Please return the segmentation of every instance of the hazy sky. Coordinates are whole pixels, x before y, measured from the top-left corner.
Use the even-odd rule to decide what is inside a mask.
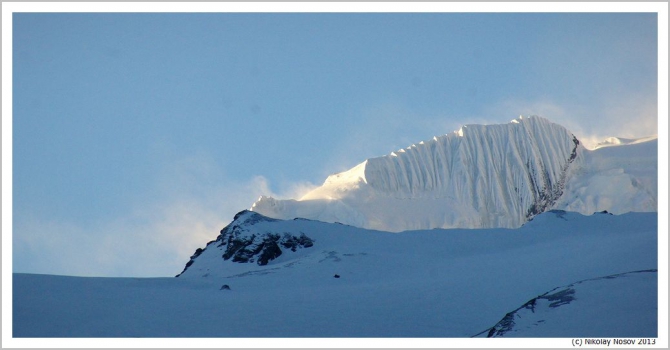
[[[382,155],[473,123],[505,123],[521,114],[538,114],[567,127],[587,144],[609,136],[640,137],[657,133],[657,15],[653,13],[398,13],[286,13],[169,13],[155,14],[94,13],[14,13],[13,18],[13,266],[15,272],[110,276],[171,276],[179,273],[194,250],[215,238],[236,212],[248,208],[262,194],[289,199],[324,181],[328,174],[348,169],[367,158]]]

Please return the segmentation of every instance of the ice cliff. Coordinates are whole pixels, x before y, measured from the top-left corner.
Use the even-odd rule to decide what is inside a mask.
[[[298,200],[280,200],[263,196],[250,209],[272,218],[287,219],[299,217],[329,222],[338,222],[360,227],[396,232],[410,229],[518,227],[536,215],[550,209],[563,207],[587,214],[611,208],[606,203],[610,198],[598,204],[593,199],[597,186],[589,182],[590,176],[600,172],[584,162],[592,158],[574,135],[563,127],[538,116],[522,117],[505,124],[495,125],[465,125],[460,130],[425,141],[383,156],[369,159],[344,172],[329,176],[323,184]],[[577,182],[570,187],[570,196],[577,196],[581,193],[589,193],[592,198],[581,201],[577,198],[562,198],[570,181]],[[653,198],[648,200],[644,211],[651,211],[648,203],[656,204]],[[625,181],[636,183],[634,178],[620,178]],[[641,197],[648,197],[647,190]]]

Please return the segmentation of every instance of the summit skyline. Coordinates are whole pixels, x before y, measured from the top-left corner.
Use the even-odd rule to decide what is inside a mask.
[[[637,138],[658,133],[658,16],[654,13],[460,13],[438,12],[396,13],[61,13],[15,12],[11,18],[13,93],[13,266],[15,272],[116,276],[172,275],[198,244],[226,225],[234,214],[264,195],[280,198],[298,198],[319,185],[328,175],[349,169],[360,162],[458,129],[465,124],[500,124],[522,115],[540,115],[566,127],[586,145],[594,145],[608,137]]]

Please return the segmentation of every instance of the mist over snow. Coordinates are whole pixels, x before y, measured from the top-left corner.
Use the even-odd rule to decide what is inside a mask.
[[[519,229],[465,229],[414,231],[391,233],[303,219],[277,220],[244,210],[205,247],[198,249],[177,278],[88,278],[44,275],[14,274],[13,337],[392,337],[444,337],[467,338],[475,336],[572,337],[657,337],[657,213],[595,214],[589,216],[561,211],[544,212]]]
[[[541,115],[566,128],[588,149],[610,136],[633,139],[666,131],[663,109],[659,110],[658,47],[659,16],[652,12],[477,13],[423,12],[407,12],[341,13],[261,12],[174,13],[17,11],[6,32],[13,37],[11,101],[3,101],[13,111],[2,115],[11,122],[12,145],[3,159],[11,160],[13,176],[14,264],[15,271],[85,275],[126,276],[169,275],[209,230],[226,224],[242,208],[247,208],[262,195],[280,200],[297,199],[322,184],[330,174],[343,172],[362,162],[458,129],[464,124],[499,124],[521,115]],[[160,241],[160,252],[149,258],[140,247]],[[180,237],[178,224],[161,224],[181,215],[186,229]],[[10,8],[41,6],[15,3]]]
[[[3,2],[3,74],[3,174],[3,347],[51,346],[66,347],[157,345],[191,347],[265,346],[269,347],[334,346],[443,347],[460,346],[573,347],[572,337],[631,337],[656,341],[655,347],[667,347],[667,58],[667,6],[653,3],[606,4],[600,13],[594,4],[489,4],[483,13],[480,5],[427,3],[365,4],[341,11],[341,3],[270,4],[220,3],[170,6],[142,4],[147,12],[112,4],[60,4]],[[525,338],[525,344],[490,338]]]
[[[597,150],[589,151],[565,127],[533,115],[497,125],[465,125],[458,130],[361,163],[347,171],[329,176],[321,187],[297,183],[290,192],[303,195],[299,200],[263,197],[249,210],[240,211],[216,236],[210,234],[170,278],[94,278],[15,273],[13,277],[13,336],[17,338],[48,337],[288,337],[381,338],[560,337],[658,337],[658,290],[657,139],[608,138]],[[272,191],[265,177],[255,177],[247,189]],[[166,212],[170,220],[162,230],[189,218]],[[156,251],[144,253],[128,248],[134,254],[151,256]]]

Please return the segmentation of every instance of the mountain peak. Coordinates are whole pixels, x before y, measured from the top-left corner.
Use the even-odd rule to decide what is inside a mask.
[[[520,116],[508,123],[487,125],[468,124],[451,133],[437,136],[383,156],[368,159],[347,171],[329,176],[323,184],[298,200],[278,200],[264,196],[252,206],[252,210],[273,218],[288,219],[299,217],[329,222],[339,222],[354,226],[395,232],[416,229],[445,228],[460,228],[519,227],[536,215],[550,209],[558,208],[557,203],[569,203],[571,209],[579,212],[608,210],[612,209],[612,198],[609,193],[604,197],[597,192],[603,189],[594,182],[572,180],[591,174],[584,163],[588,152],[574,135],[563,127],[539,116]],[[579,200],[561,198],[570,182],[589,185],[588,193],[604,198],[594,205],[592,200],[580,207]],[[650,209],[656,201],[648,190],[637,185],[653,181],[640,181],[624,176],[620,180],[637,186],[641,195],[626,193],[627,198],[636,197],[637,203],[644,203],[644,210]],[[587,192],[573,186],[570,190],[571,197]]]
[[[233,221],[221,230],[219,235],[215,240],[208,242],[205,248],[198,248],[187,263],[178,277],[190,269],[206,273],[200,266],[193,266],[197,258],[207,251],[212,259],[211,253],[221,257],[225,260],[230,260],[234,263],[254,263],[260,266],[264,266],[288,251],[296,252],[297,249],[313,247],[313,240],[302,233],[296,235],[283,231],[278,231],[271,225],[281,220],[270,218],[250,210],[243,210],[235,215]]]
[[[245,209],[239,212],[235,215],[231,224],[246,225],[251,226],[259,222],[274,221],[277,220],[263,215],[257,212]],[[261,195],[261,199],[265,198]]]

